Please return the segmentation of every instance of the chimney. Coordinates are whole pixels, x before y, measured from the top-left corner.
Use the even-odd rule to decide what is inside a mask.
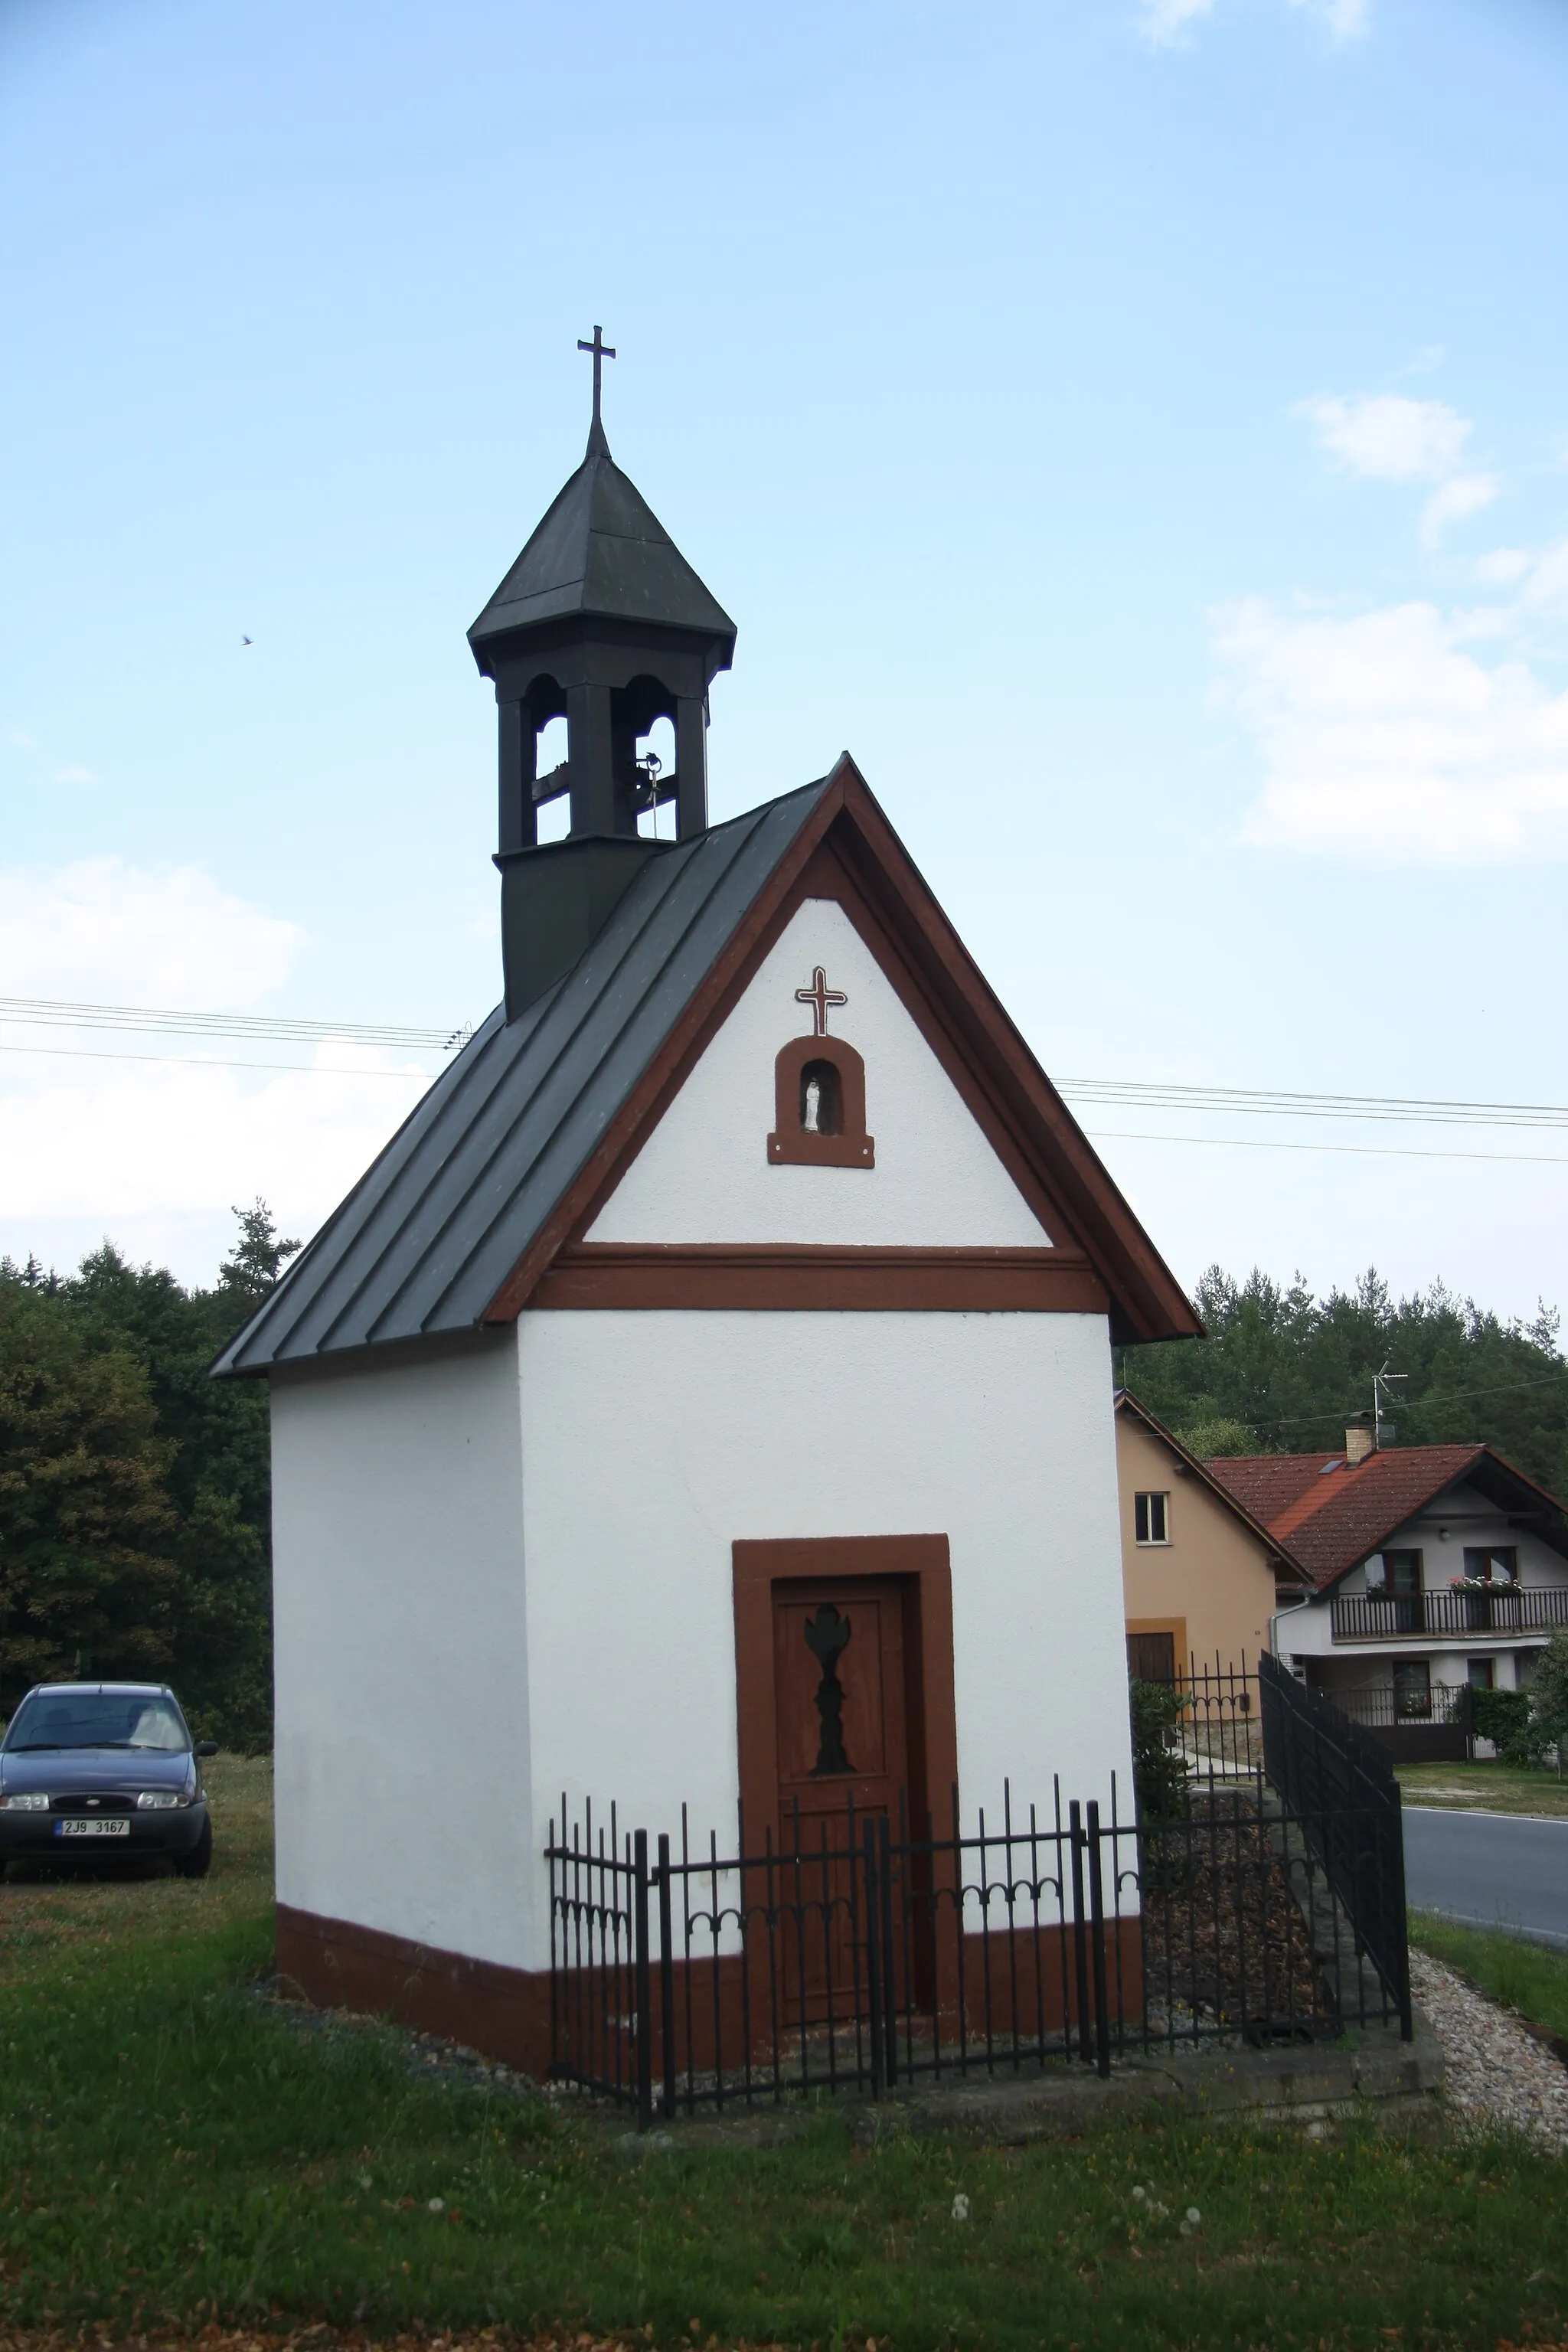
[[[1374,1450],[1374,1439],[1373,1433],[1363,1426],[1352,1426],[1347,1428],[1345,1434],[1345,1466],[1353,1468],[1369,1457]]]

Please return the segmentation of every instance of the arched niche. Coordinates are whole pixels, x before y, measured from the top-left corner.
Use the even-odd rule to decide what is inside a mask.
[[[841,1037],[808,1035],[787,1042],[775,1057],[775,1128],[768,1139],[769,1163],[869,1169],[874,1166],[874,1139],[866,1131],[866,1087],[864,1061],[856,1048]]]

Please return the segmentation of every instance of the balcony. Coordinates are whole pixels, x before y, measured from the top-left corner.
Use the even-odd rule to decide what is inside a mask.
[[[1525,1634],[1544,1635],[1568,1624],[1568,1586],[1546,1588],[1496,1587],[1479,1591],[1434,1591],[1413,1595],[1335,1597],[1331,1604],[1332,1640],[1337,1643],[1404,1641],[1415,1638],[1458,1638],[1489,1635],[1499,1638]]]

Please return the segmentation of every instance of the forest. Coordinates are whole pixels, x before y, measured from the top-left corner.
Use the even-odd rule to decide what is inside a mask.
[[[1331,1290],[1320,1300],[1300,1273],[1284,1287],[1257,1269],[1240,1282],[1213,1265],[1194,1293],[1205,1339],[1116,1349],[1116,1378],[1200,1455],[1337,1451],[1351,1422],[1373,1423],[1373,1376],[1384,1367],[1403,1379],[1392,1383],[1394,1443],[1488,1443],[1555,1495],[1568,1497],[1568,1367],[1559,1349],[1560,1315],[1542,1304],[1529,1323],[1504,1319],[1437,1284],[1398,1301],[1373,1269],[1350,1291]]]
[[[33,1682],[78,1673],[171,1682],[198,1734],[251,1753],[270,1746],[271,1698],[268,1397],[264,1381],[209,1379],[212,1359],[267,1294],[297,1243],[279,1239],[264,1202],[237,1215],[238,1234],[212,1289],[184,1289],[166,1269],[132,1265],[107,1241],[67,1277],[0,1258],[0,1720]]]
[[[0,1720],[32,1682],[77,1673],[170,1681],[201,1735],[253,1753],[269,1746],[271,1717],[267,1389],[262,1381],[210,1380],[212,1359],[265,1296],[298,1244],[279,1239],[265,1202],[239,1213],[237,1238],[211,1288],[184,1288],[167,1269],[133,1265],[107,1241],[68,1276],[0,1258]],[[1488,1441],[1554,1494],[1568,1496],[1568,1366],[1558,1348],[1558,1315],[1542,1306],[1528,1324],[1505,1319],[1437,1286],[1397,1301],[1376,1273],[1319,1298],[1300,1274],[1285,1287],[1258,1270],[1240,1281],[1213,1266],[1194,1294],[1206,1339],[1116,1350],[1115,1375],[1198,1454],[1336,1450],[1350,1420],[1371,1418],[1373,1375],[1385,1366],[1395,1374],[1397,1443]]]

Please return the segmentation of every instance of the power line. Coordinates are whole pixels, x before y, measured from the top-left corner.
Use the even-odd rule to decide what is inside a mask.
[[[92,1058],[106,1062],[169,1065],[202,1069],[260,1070],[326,1076],[383,1078],[431,1084],[428,1073],[419,1070],[354,1069],[319,1065],[282,1064],[193,1055],[147,1055],[88,1048],[28,1046],[0,1041],[0,1053],[35,1055],[48,1057]],[[342,1042],[342,1032],[333,1034]]]
[[[1084,1101],[1195,1110],[1240,1111],[1249,1116],[1412,1121],[1421,1123],[1568,1127],[1568,1105],[1506,1103],[1447,1098],[1399,1097],[1089,1077],[1058,1080],[1059,1091]],[[237,1036],[311,1042],[336,1039],[391,1046],[454,1050],[472,1034],[472,1024],[426,1026],[283,1015],[266,1015],[0,996],[0,1023]]]
[[[1457,1100],[1320,1094],[1215,1087],[1183,1086],[1163,1082],[1066,1078],[1057,1081],[1059,1092],[1079,1100],[1152,1108],[1229,1111],[1261,1116],[1494,1126],[1568,1127],[1568,1106],[1495,1103]]]
[[[1500,1152],[1467,1152],[1405,1147],[1348,1146],[1289,1139],[1192,1135],[1154,1134],[1143,1131],[1084,1129],[1084,1133],[1096,1141],[1142,1140],[1226,1149],[1253,1149],[1367,1156],[1392,1156],[1520,1164],[1568,1165],[1568,1155],[1544,1155]]]
[[[278,1015],[248,1015],[240,1013],[0,997],[0,1022],[27,1025],[60,1025],[108,1030],[245,1036],[268,1040],[318,1042],[336,1039],[383,1045],[454,1050],[472,1034],[471,1024],[437,1028]]]

